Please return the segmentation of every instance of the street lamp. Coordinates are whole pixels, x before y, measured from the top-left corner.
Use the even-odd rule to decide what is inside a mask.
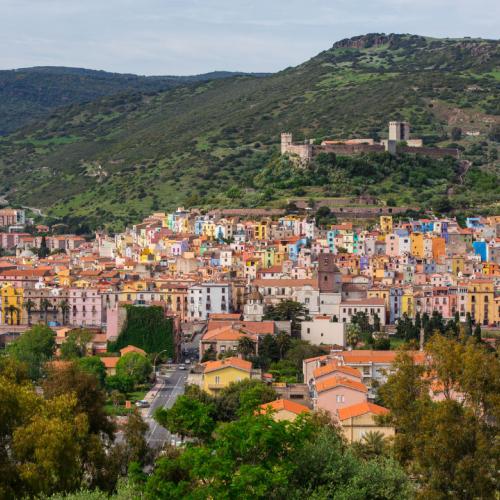
[[[157,353],[154,359],[153,366],[154,373],[156,379],[156,362],[158,357],[161,353],[169,351],[166,349]]]

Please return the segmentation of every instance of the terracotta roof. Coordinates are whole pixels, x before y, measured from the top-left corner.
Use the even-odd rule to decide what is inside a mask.
[[[329,364],[316,368],[313,372],[314,377],[318,378],[331,373],[338,372],[346,374],[362,379],[361,373],[357,369],[348,366],[344,366],[338,365],[334,362],[334,363]]]
[[[274,411],[286,410],[298,415],[302,413],[310,413],[310,409],[304,405],[295,402],[290,400],[284,399],[279,399],[274,401],[260,405],[260,413],[264,414],[270,409]]]
[[[341,354],[345,363],[393,363],[395,360],[398,353],[397,351],[385,351],[363,350],[355,350],[351,351],[343,351]],[[425,357],[425,353],[417,351],[409,352],[414,358],[416,362],[423,362]]]
[[[340,377],[333,377],[323,381],[316,383],[316,389],[318,393],[324,392],[339,386],[343,386],[361,392],[367,393],[368,391],[367,387],[363,383],[359,382],[352,381],[352,380]]]
[[[381,406],[372,403],[366,402],[355,404],[347,407],[341,408],[337,410],[339,419],[341,421],[346,419],[363,415],[367,413],[372,413],[376,415],[385,415],[389,413],[389,410]]]
[[[232,367],[238,369],[249,372],[251,372],[252,368],[252,363],[248,361],[235,357],[230,357],[225,359],[216,361],[211,361],[203,363],[204,367],[204,372],[207,373],[218,370],[228,367]]]
[[[115,368],[120,358],[121,357],[115,356],[111,357],[107,356],[103,356],[99,358],[103,363],[107,369],[110,368]]]

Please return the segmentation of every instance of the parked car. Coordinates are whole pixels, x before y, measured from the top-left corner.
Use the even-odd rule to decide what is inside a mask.
[[[136,407],[141,408],[146,408],[150,407],[150,403],[148,401],[144,400],[139,400],[135,402]]]
[[[178,366],[179,370],[186,370],[186,366],[183,364],[182,364]]]

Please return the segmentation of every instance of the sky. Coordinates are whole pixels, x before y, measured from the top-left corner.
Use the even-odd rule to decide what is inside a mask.
[[[439,37],[470,37],[500,38],[500,0],[0,0],[0,70],[33,66],[70,66],[149,75],[177,75],[198,74],[215,70],[273,72],[299,64],[328,48],[337,40],[366,33],[380,32],[408,33]]]

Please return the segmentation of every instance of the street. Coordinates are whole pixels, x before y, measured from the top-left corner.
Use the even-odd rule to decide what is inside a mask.
[[[175,371],[167,372],[166,378],[162,376],[161,382],[158,382],[155,389],[157,392],[149,408],[143,412],[143,416],[146,422],[149,426],[149,431],[146,438],[149,447],[156,448],[160,447],[171,439],[170,433],[156,422],[153,417],[155,411],[159,408],[171,408],[178,396],[183,394],[189,371],[176,368]]]

